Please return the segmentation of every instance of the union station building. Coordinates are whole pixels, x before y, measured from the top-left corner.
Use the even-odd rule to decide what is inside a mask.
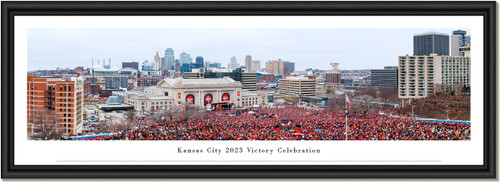
[[[171,98],[173,102],[173,105],[181,105],[184,103],[190,103],[200,107],[206,107],[206,105],[215,102],[232,102],[236,106],[242,106],[242,90],[243,86],[241,82],[232,79],[228,77],[223,78],[203,79],[192,79],[172,78],[168,78],[158,82],[157,86],[149,87],[145,90],[145,92],[157,95],[166,96]]]

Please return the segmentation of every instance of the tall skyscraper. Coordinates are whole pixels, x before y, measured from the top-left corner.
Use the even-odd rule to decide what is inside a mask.
[[[459,49],[460,45],[459,41],[460,37],[459,35],[451,35],[450,38],[451,39],[450,42],[450,55],[453,56],[459,56]]]
[[[235,69],[241,66],[238,64],[235,56],[233,56],[232,58],[231,56],[230,63],[228,65],[228,69]]]
[[[204,58],[201,56],[197,56],[196,59],[196,63],[198,67],[204,67]]]
[[[252,57],[249,55],[248,54],[245,58],[245,66],[247,70],[251,71],[252,67]]]
[[[429,55],[434,53],[441,56],[442,55],[449,55],[449,48],[450,44],[449,35],[441,33],[433,32],[429,32],[425,33],[419,34],[414,35],[413,40],[414,51],[414,55]]]
[[[467,32],[463,30],[456,30],[452,32],[454,36],[455,35],[458,35],[459,37],[459,46],[466,46],[470,44],[470,36],[465,34],[467,34]]]
[[[177,58],[174,62],[174,68],[175,72],[179,72],[181,67],[180,60],[178,59]]]
[[[175,64],[175,60],[174,51],[172,48],[167,48],[165,51],[164,63],[162,64],[162,68],[168,68],[170,70],[174,69]]]
[[[284,61],[283,66],[283,73],[284,75],[288,75],[293,72],[295,71],[295,63],[293,62],[288,61]]]
[[[155,56],[154,57],[154,69],[156,70],[160,70],[162,66],[161,63],[161,59],[158,53],[158,51],[157,51]]]
[[[165,69],[169,70],[171,69],[167,69],[165,58],[166,57],[161,57],[160,60],[160,66],[161,70],[165,70]]]
[[[451,37],[451,43],[450,47],[451,51],[451,56],[464,56],[464,54],[460,52],[459,53],[459,48],[462,47],[470,45],[470,36],[465,34],[467,33],[467,32],[463,30],[456,30],[452,32],[453,34]]]
[[[180,63],[181,65],[186,64],[190,64],[192,59],[191,60],[190,54],[188,54],[184,52],[183,51],[180,55]]]

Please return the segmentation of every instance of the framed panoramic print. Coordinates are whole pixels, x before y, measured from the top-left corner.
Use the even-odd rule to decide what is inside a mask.
[[[2,2],[2,178],[13,178],[293,178],[496,178],[495,82],[496,62],[496,5],[494,1],[478,2],[454,2]]]

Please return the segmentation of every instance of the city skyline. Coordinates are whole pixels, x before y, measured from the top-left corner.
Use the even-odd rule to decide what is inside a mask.
[[[141,64],[146,60],[153,63],[156,52],[164,53],[167,48],[173,48],[176,60],[180,58],[180,53],[185,52],[193,57],[203,56],[204,60],[210,62],[219,62],[227,66],[232,56],[236,56],[238,63],[244,65],[246,56],[251,55],[253,60],[259,60],[263,62],[280,59],[287,61],[295,62],[296,70],[302,70],[309,68],[329,69],[332,62],[338,62],[341,69],[351,70],[356,69],[375,69],[390,65],[397,65],[399,56],[413,53],[413,35],[431,31],[443,33],[451,35],[453,30],[461,29],[471,33],[469,29],[459,28],[452,28],[448,29],[29,29],[28,34],[28,71],[43,69],[72,68],[79,66],[90,67],[93,58],[95,64],[100,60],[112,58],[112,67],[120,68],[123,61],[136,61]]]

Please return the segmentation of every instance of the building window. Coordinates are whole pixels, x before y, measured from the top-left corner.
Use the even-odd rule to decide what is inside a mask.
[[[168,92],[165,92],[164,95],[167,96],[168,96]]]

